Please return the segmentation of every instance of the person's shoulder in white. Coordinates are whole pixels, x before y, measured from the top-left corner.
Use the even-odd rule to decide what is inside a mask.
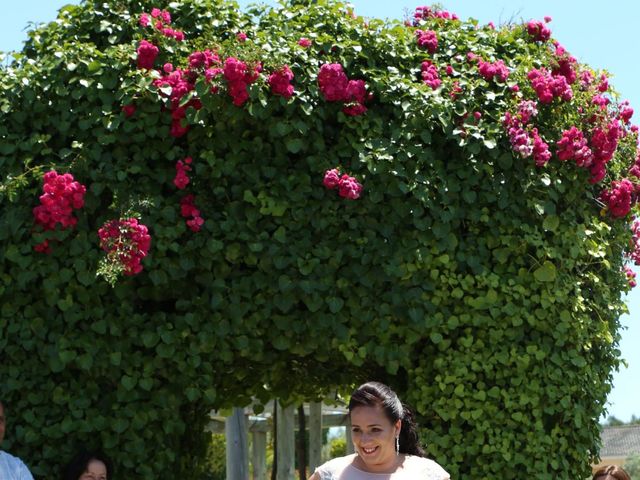
[[[4,451],[0,450],[0,479],[5,480],[34,480],[30,472],[22,460]]]
[[[420,471],[423,476],[422,479],[427,480],[450,480],[450,475],[439,464],[432,460],[427,458],[409,455],[407,455],[405,462],[406,468],[410,468],[411,470]]]
[[[352,463],[355,456],[355,454],[345,456],[341,457],[337,457],[333,459],[326,462],[316,470],[321,473],[334,474],[341,473],[346,467]]]

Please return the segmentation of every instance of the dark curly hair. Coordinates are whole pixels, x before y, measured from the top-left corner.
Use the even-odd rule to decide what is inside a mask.
[[[86,470],[90,462],[94,460],[100,461],[105,465],[107,473],[107,480],[112,480],[114,473],[112,462],[110,460],[105,454],[99,451],[80,450],[73,458],[63,469],[62,480],[78,480],[80,477]]]
[[[350,414],[354,408],[361,406],[373,406],[380,405],[391,423],[395,424],[397,420],[401,420],[401,428],[399,438],[399,452],[417,456],[424,457],[425,453],[421,445],[415,421],[412,412],[406,405],[402,404],[397,395],[390,387],[378,382],[367,382],[356,389],[352,394],[348,407]]]

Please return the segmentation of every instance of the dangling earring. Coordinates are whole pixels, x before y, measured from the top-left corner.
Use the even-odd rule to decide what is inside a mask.
[[[400,455],[399,454],[399,436],[397,436],[396,439],[396,456]]]

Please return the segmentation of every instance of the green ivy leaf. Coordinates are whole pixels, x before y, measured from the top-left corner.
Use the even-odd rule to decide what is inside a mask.
[[[549,261],[545,261],[541,266],[534,271],[534,276],[538,282],[553,282],[556,277],[556,268],[554,264]]]

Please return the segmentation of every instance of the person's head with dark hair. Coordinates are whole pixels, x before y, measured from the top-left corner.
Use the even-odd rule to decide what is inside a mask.
[[[348,407],[352,425],[352,437],[356,451],[366,465],[381,465],[385,463],[393,463],[397,454],[405,454],[423,457],[424,452],[420,444],[416,426],[410,409],[400,401],[396,393],[387,386],[378,382],[369,382],[360,386],[353,392]]]
[[[113,480],[113,467],[111,462],[108,457],[101,452],[97,451],[91,451],[83,450],[76,454],[73,458],[63,469],[63,480]]]
[[[593,475],[592,480],[631,480],[631,478],[627,472],[623,468],[616,465],[607,465],[597,469]]]

